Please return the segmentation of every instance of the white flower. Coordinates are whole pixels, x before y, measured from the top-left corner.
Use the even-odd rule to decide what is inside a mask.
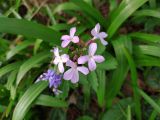
[[[91,34],[92,34],[94,38],[93,37],[94,41],[96,39],[100,39],[100,40],[103,45],[107,45],[109,43],[103,39],[106,38],[108,35],[104,32],[100,32],[100,25],[98,22],[95,27],[95,28],[92,29]]]
[[[63,63],[65,63],[69,60],[69,56],[66,54],[64,54],[60,56],[59,54],[59,50],[56,46],[56,48],[54,48],[54,52],[53,50],[55,58],[53,62],[55,65],[58,65],[59,72],[62,73],[64,72],[64,68]]]

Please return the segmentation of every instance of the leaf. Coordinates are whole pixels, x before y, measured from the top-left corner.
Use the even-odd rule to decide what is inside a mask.
[[[11,88],[15,80],[16,80],[17,70],[13,70],[15,71],[12,71],[10,75],[8,76],[8,80],[6,86],[7,89],[10,90],[11,90]]]
[[[86,12],[89,16],[87,17],[92,17],[93,18],[101,24],[102,26],[106,28],[107,22],[106,21],[99,11],[85,2],[81,0],[71,0],[71,2],[72,2],[76,5],[78,5],[76,6],[80,8],[80,10],[82,10],[85,14]]]
[[[160,36],[158,35],[151,34],[138,32],[133,33],[129,34],[129,36],[135,39],[137,39],[144,42],[149,42],[156,43],[160,43]]]
[[[140,55],[135,57],[135,61],[138,67],[139,66],[156,66],[160,67],[160,59],[155,57],[147,56],[148,55],[138,54]]]
[[[112,103],[112,101],[114,98],[118,93],[121,88],[122,84],[123,86],[123,81],[124,81],[128,72],[128,66],[127,61],[124,54],[123,49],[125,47],[127,47],[129,50],[131,54],[132,50],[132,46],[130,38],[126,36],[122,36],[120,37],[114,41],[113,42],[114,49],[116,54],[116,56],[118,63],[117,69],[114,70],[112,74],[111,80],[110,81],[107,85],[106,90],[107,91],[106,94],[106,99],[107,99],[106,103],[108,108],[111,107]]]
[[[133,106],[133,102],[131,98],[125,98],[127,99],[123,99],[119,101],[114,105],[107,111],[106,111],[102,117],[102,119],[100,120],[126,120],[125,113],[124,112],[128,105],[130,105],[132,107]]]
[[[7,59],[7,60],[11,58],[20,51],[33,44],[33,41],[25,41],[21,43],[12,49],[8,52],[6,57]]]
[[[91,86],[96,93],[97,91],[98,85],[98,81],[96,72],[94,71],[92,71],[92,73],[91,71],[87,77],[87,80],[88,78],[90,85],[91,83]]]
[[[50,57],[51,54],[47,51],[48,52],[44,51],[46,52],[42,52],[38,54],[36,54],[36,55],[32,57],[21,65],[17,76],[16,85],[18,85],[19,84],[21,80],[27,72],[37,64],[46,59],[49,57]]]
[[[115,33],[122,24],[128,17],[132,15],[132,13],[133,13],[146,2],[149,0],[130,0],[132,1],[128,1],[123,7],[119,6],[118,11],[111,20],[112,21],[109,27],[108,28],[108,36],[109,34],[108,38],[110,39]],[[119,9],[120,8],[122,9]]]
[[[14,62],[16,63],[12,63],[5,66],[0,69],[0,77],[1,77],[7,73],[18,68],[21,64],[21,62]]]
[[[58,99],[51,96],[45,95],[40,95],[35,102],[36,105],[39,105],[51,107],[67,107],[68,105],[68,103],[64,101]]]
[[[58,45],[59,43],[60,45],[60,33],[55,31],[52,29],[44,26],[40,24],[34,23],[30,21],[25,20],[21,20],[13,18],[0,17],[0,32],[3,33],[19,34],[27,37],[43,39],[45,41],[47,41]]]
[[[106,52],[102,55],[105,57],[105,61],[97,65],[97,68],[105,70],[109,70],[116,69],[118,65],[118,63],[116,59],[110,54],[107,52]]]
[[[23,120],[25,116],[29,110],[31,108],[32,104],[43,90],[48,86],[48,82],[44,81],[41,81],[37,83],[32,85],[32,86],[27,89],[27,90],[20,99],[17,104],[15,108],[13,113],[12,120]]]
[[[142,115],[141,110],[140,97],[138,93],[138,89],[137,91],[138,87],[138,80],[137,75],[136,66],[132,57],[126,48],[123,48],[124,53],[128,61],[131,72],[132,87],[133,88],[134,96],[133,94],[134,98],[134,101],[136,105],[135,108],[136,116],[138,120],[141,120],[142,118],[141,113]]]
[[[137,45],[139,46],[134,46],[134,53],[137,54],[152,55],[150,56],[160,57],[160,51],[159,53],[160,49],[158,46],[155,46],[151,45],[153,46],[149,45]]]
[[[146,17],[144,16],[154,17],[159,19],[160,18],[160,14],[158,10],[154,10],[146,9],[147,10],[144,9],[142,10],[137,11],[132,15],[135,17]]]
[[[62,11],[67,10],[79,10],[79,7],[74,4],[75,3],[70,2],[67,2],[60,4],[54,9],[53,13],[55,14]]]
[[[98,83],[97,94],[98,102],[99,106],[103,108],[103,107],[105,103],[105,98],[106,84],[106,78],[105,71],[103,70],[99,70],[95,71],[97,72]]]
[[[149,96],[143,91],[140,89],[138,89],[139,94],[153,107],[159,114],[160,112],[160,106]]]
[[[88,116],[84,115],[86,116],[82,116],[77,119],[78,120],[93,120],[93,118],[89,116]]]

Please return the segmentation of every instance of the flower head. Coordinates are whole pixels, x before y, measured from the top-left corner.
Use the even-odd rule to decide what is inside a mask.
[[[88,55],[82,56],[78,58],[78,64],[86,64],[84,63],[88,62],[89,71],[90,70],[92,71],[96,69],[96,62],[99,63],[103,62],[105,60],[104,57],[99,55],[95,55],[97,48],[97,44],[95,43],[91,43],[89,47]]]
[[[37,80],[36,82],[43,80],[48,80],[49,82],[49,86],[50,88],[53,87],[55,93],[56,92],[59,90],[57,89],[60,84],[61,84],[62,75],[56,73],[54,70],[50,69],[49,70],[41,75],[40,76]]]
[[[55,50],[53,50],[55,58],[53,62],[55,65],[58,65],[58,69],[60,73],[63,73],[64,72],[64,68],[63,63],[65,63],[69,60],[69,56],[66,54],[64,54],[60,56],[59,54],[59,50],[56,46],[56,48],[53,49]]]
[[[103,45],[107,45],[109,43],[103,39],[106,38],[108,35],[104,32],[100,32],[100,25],[98,22],[95,27],[95,28],[92,29],[91,34],[92,34],[94,38],[92,39],[100,39],[100,40]]]
[[[67,45],[68,47],[68,45],[70,42],[77,43],[79,42],[79,38],[80,37],[76,36],[75,37],[76,27],[74,27],[70,29],[70,35],[64,35],[61,37],[62,43],[61,45],[64,49]]]
[[[65,72],[63,78],[66,80],[71,80],[72,83],[77,83],[79,80],[79,72],[83,73],[83,74],[87,75],[89,72],[88,68],[87,68],[83,66],[78,66],[73,62],[69,60],[68,62],[67,60],[66,66],[72,67],[70,69]]]

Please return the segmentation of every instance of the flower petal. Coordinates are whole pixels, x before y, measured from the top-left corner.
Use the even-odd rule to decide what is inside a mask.
[[[78,36],[74,36],[72,39],[73,44],[74,43],[78,43],[79,41],[79,37]]]
[[[59,51],[58,47],[55,47],[54,50],[54,54],[56,57],[59,56]]]
[[[66,66],[73,67],[77,66],[75,64],[75,63],[70,60],[69,60],[66,62]]]
[[[79,67],[76,67],[78,68],[76,69],[85,75],[87,75],[89,72],[88,68],[83,66]]]
[[[91,32],[92,36],[96,39],[97,38],[97,34],[98,34],[95,30],[95,28],[91,30]]]
[[[66,40],[62,41],[61,47],[62,46],[64,49],[70,42],[70,40]]]
[[[59,62],[58,67],[60,73],[63,73],[64,71],[64,67],[62,62]]]
[[[88,54],[92,56],[94,55],[97,49],[97,44],[95,43],[91,43],[89,46],[89,53]]]
[[[96,64],[94,60],[95,59],[89,59],[88,64],[89,69],[90,71],[94,71],[96,68]]]
[[[95,27],[95,30],[98,34],[100,30],[100,24],[98,22]]]
[[[104,39],[100,37],[100,40],[103,45],[108,45],[108,42],[104,40]]]
[[[96,55],[93,57],[96,62],[99,63],[103,62],[105,59],[103,56],[99,55]]]
[[[71,80],[72,77],[74,73],[74,70],[72,68],[68,70],[64,73],[63,78],[63,79],[67,80]]]
[[[59,59],[56,57],[53,62],[53,64],[57,65],[59,63]]]
[[[70,37],[73,38],[75,34],[76,30],[76,27],[72,27],[70,30]]]
[[[65,63],[69,60],[69,56],[66,54],[62,54],[64,55],[61,55],[62,62]]]
[[[105,38],[109,35],[104,32],[100,32],[99,35],[100,38]]]
[[[88,60],[88,55],[84,55],[86,56],[80,56],[78,59],[78,64],[85,64]]]
[[[71,79],[72,84],[73,83],[77,83],[79,80],[79,74],[77,69],[76,72],[75,70]]]
[[[70,36],[68,35],[63,35],[61,38],[61,40],[65,41],[66,40],[70,40]]]

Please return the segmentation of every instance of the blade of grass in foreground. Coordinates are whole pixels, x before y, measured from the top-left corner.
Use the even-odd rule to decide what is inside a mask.
[[[31,87],[30,86],[20,99],[17,104],[15,108],[13,113],[12,120],[23,120],[26,114],[29,110],[31,108],[32,104],[43,90],[48,86],[48,82],[44,81],[40,81],[42,82],[39,82],[35,84],[34,83]]]
[[[110,38],[114,35],[117,30],[128,17],[132,15],[133,11],[134,12],[146,2],[149,0],[130,0],[123,8],[118,11],[120,12],[117,12],[115,16],[111,21],[112,21],[108,29],[108,35],[109,35],[108,37]],[[119,9],[118,7],[117,9]]]
[[[26,61],[21,65],[18,73],[17,78],[16,85],[18,85],[26,73],[37,64],[46,59],[49,58],[50,54],[47,50],[47,52],[45,51],[46,52],[42,52],[38,54],[37,54]]]
[[[131,72],[132,86],[134,94],[134,101],[136,105],[135,104],[135,109],[137,120],[141,120],[142,119],[141,114],[141,108],[140,101],[140,97],[137,90],[138,86],[138,82],[137,79],[138,81],[137,76],[136,67],[133,59],[130,54],[126,48],[123,48],[124,53],[128,61]]]
[[[52,29],[47,27],[40,24],[35,23],[30,21],[25,20],[21,20],[13,18],[0,17],[0,32],[3,33],[7,33],[23,35],[24,36],[34,38],[39,38],[45,40],[43,41],[47,41],[57,45],[60,44],[60,33],[55,31]]]
[[[139,94],[153,107],[159,114],[160,112],[160,106],[149,96],[143,91],[140,89],[138,89]]]
[[[68,106],[67,102],[60,100],[51,96],[45,95],[40,95],[35,102],[36,105],[41,105],[51,107],[67,107]]]

